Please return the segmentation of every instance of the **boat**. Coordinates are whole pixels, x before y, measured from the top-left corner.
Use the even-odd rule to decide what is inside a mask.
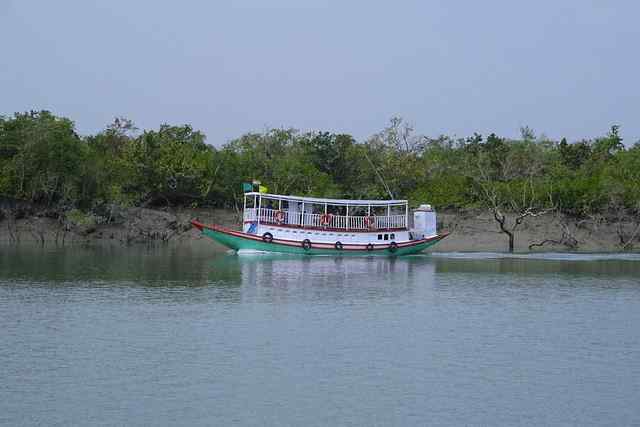
[[[407,200],[353,200],[292,196],[250,191],[244,194],[242,230],[235,230],[215,224],[207,225],[195,219],[190,222],[206,236],[223,245],[240,253],[257,251],[287,254],[393,256],[416,254],[434,245],[449,234],[436,232],[436,212],[430,205],[424,204],[413,210],[412,223],[410,227],[410,208]]]

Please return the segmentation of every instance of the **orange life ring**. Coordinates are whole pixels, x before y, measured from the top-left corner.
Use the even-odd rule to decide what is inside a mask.
[[[326,213],[328,214],[324,214],[320,217],[320,221],[322,226],[329,226],[334,215]]]
[[[367,228],[372,230],[376,228],[375,221],[375,217],[371,215],[370,216],[366,216],[364,219],[364,224]]]
[[[275,214],[275,219],[278,224],[282,224],[283,223],[285,218],[285,214],[284,211],[280,210],[278,210]]]

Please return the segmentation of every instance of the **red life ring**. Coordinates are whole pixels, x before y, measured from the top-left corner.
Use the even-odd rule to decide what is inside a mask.
[[[322,226],[326,226],[330,225],[333,215],[331,214],[324,214],[320,217],[320,221]]]
[[[278,210],[275,214],[275,219],[278,224],[282,224],[283,223],[285,218],[285,214],[284,211],[280,210]]]
[[[375,221],[375,217],[371,215],[370,216],[366,216],[364,219],[364,224],[366,227],[367,228],[372,230],[376,228]]]

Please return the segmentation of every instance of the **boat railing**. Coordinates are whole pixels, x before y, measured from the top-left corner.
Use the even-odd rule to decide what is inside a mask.
[[[328,215],[296,211],[280,210],[265,208],[259,208],[260,215],[257,208],[247,208],[244,212],[244,221],[249,222],[258,221],[262,223],[278,225],[325,229],[352,230],[361,230],[406,229],[406,215],[374,216],[362,216]]]

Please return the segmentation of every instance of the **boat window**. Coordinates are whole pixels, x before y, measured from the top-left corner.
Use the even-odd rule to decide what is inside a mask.
[[[388,234],[384,234],[384,240],[388,240],[389,236]]]
[[[395,234],[390,234],[390,239],[393,240],[395,239]]]
[[[382,234],[378,234],[378,240],[382,240]]]

